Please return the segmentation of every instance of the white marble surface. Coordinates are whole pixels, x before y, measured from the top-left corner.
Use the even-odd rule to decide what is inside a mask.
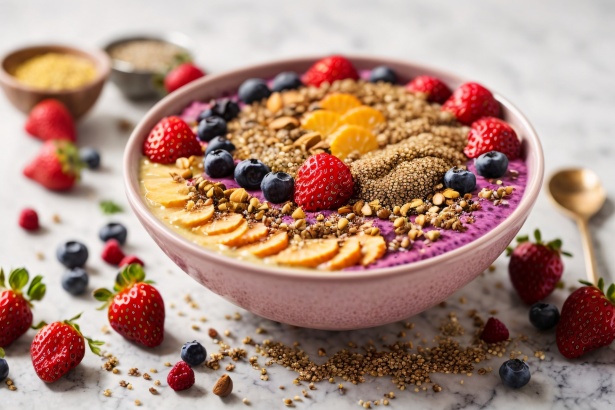
[[[212,73],[280,57],[333,52],[357,52],[415,60],[446,68],[480,81],[507,96],[530,117],[544,143],[547,172],[568,165],[589,165],[601,176],[610,195],[615,194],[614,161],[615,58],[612,52],[615,45],[615,4],[610,0],[580,2],[573,0],[486,2],[477,0],[420,2],[416,1],[201,1],[26,1],[0,0],[0,52],[31,42],[57,41],[95,47],[119,33],[143,29],[183,31],[194,40],[199,61]],[[205,315],[208,320],[201,328],[231,329],[236,345],[260,325],[269,331],[268,337],[291,343],[297,339],[308,352],[315,353],[319,347],[337,351],[350,340],[360,343],[388,334],[391,339],[401,330],[399,324],[355,332],[331,332],[300,330],[278,325],[242,311],[242,321],[228,321],[223,317],[239,310],[189,279],[162,254],[129,211],[112,218],[101,215],[96,202],[101,199],[112,199],[126,205],[121,184],[121,156],[127,136],[115,128],[118,117],[138,121],[149,106],[125,101],[112,85],[108,85],[93,112],[79,124],[80,143],[101,149],[104,165],[101,171],[85,174],[82,185],[69,195],[48,193],[21,177],[21,169],[40,145],[22,131],[24,117],[0,97],[0,175],[0,200],[4,217],[0,218],[0,264],[6,268],[25,265],[33,272],[44,274],[49,288],[47,298],[36,306],[35,321],[63,319],[83,310],[82,326],[85,333],[108,342],[106,348],[120,358],[121,377],[102,371],[99,359],[89,354],[78,368],[54,385],[45,385],[34,375],[28,353],[32,330],[7,350],[17,392],[0,385],[0,409],[93,408],[134,408],[134,399],[142,400],[144,408],[245,408],[240,399],[247,396],[253,409],[283,408],[282,398],[300,395],[300,388],[292,385],[293,372],[279,367],[270,368],[270,382],[261,381],[247,363],[240,363],[232,374],[236,392],[222,403],[211,391],[218,373],[198,369],[196,387],[178,395],[166,387],[164,361],[176,361],[182,343],[197,338],[212,352],[216,348],[204,332],[190,329],[194,319]],[[390,408],[471,409],[487,408],[578,409],[606,409],[615,406],[614,353],[613,346],[570,363],[557,353],[553,333],[537,334],[526,321],[526,310],[511,290],[506,274],[506,260],[500,259],[495,273],[479,278],[450,299],[447,309],[436,307],[413,319],[417,331],[429,338],[436,333],[438,322],[451,310],[467,321],[463,313],[473,307],[486,315],[495,308],[515,337],[526,333],[530,341],[518,345],[529,357],[533,381],[522,390],[514,392],[502,386],[496,372],[483,376],[433,375],[433,379],[443,387],[442,393],[399,391]],[[138,254],[147,262],[150,277],[157,281],[167,303],[167,338],[161,347],[148,352],[117,337],[100,333],[106,317],[90,297],[70,297],[60,288],[61,267],[53,255],[56,244],[73,237],[88,244],[92,256],[88,264],[92,288],[112,283],[115,272],[98,259],[102,245],[97,238],[98,227],[110,219],[122,220],[130,229],[127,251]],[[559,236],[576,256],[566,262],[565,281],[570,285],[584,274],[579,237],[572,223],[556,213],[543,194],[527,223],[525,232],[539,226],[547,237]],[[322,383],[297,408],[359,409],[358,400],[378,400],[394,386],[386,379],[370,379],[361,386],[347,385],[347,394],[339,395],[335,385]],[[615,221],[612,200],[592,224],[602,275],[612,278],[615,254],[611,251]],[[17,212],[26,205],[38,208],[44,228],[40,234],[28,235],[16,226]],[[163,381],[158,397],[147,392],[151,382],[126,376],[129,367],[160,370],[155,376]],[[548,299],[561,306],[568,292],[558,291]],[[182,299],[189,293],[201,307],[192,311]],[[122,377],[135,385],[132,392],[117,386]],[[544,362],[532,356],[535,349],[546,350]],[[61,224],[52,223],[53,213],[62,216]],[[503,358],[486,363],[497,369]],[[113,397],[103,397],[102,390],[112,389]],[[35,259],[36,251],[44,252],[45,260]],[[463,306],[457,302],[462,296],[468,300]]]

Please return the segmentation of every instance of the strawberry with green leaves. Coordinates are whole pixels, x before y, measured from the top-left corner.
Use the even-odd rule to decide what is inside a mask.
[[[77,147],[68,141],[57,140],[49,140],[44,144],[36,157],[24,168],[23,173],[27,178],[37,182],[44,187],[50,190],[57,191],[63,191],[70,190],[79,180],[81,170],[85,164],[81,161]]]
[[[124,267],[117,277],[114,289],[115,293],[105,289],[98,289],[94,291],[94,296],[97,300],[105,302],[101,309],[108,307],[108,317],[110,325],[114,330],[125,338],[148,347],[156,347],[162,343],[164,336],[165,307],[160,293],[150,284],[154,282],[145,280],[145,273],[142,266],[138,264],[131,264]]]
[[[80,318],[81,313],[70,319],[60,322],[55,322],[48,324],[42,322],[35,327],[40,329],[33,339],[30,349],[31,358],[36,373],[40,379],[47,383],[53,383],[59,379],[72,369],[79,365],[85,354],[85,341],[87,341],[91,351],[96,355],[100,355],[100,346],[104,344],[103,342],[90,339],[83,336],[78,325],[75,321]]]
[[[5,288],[5,276],[4,271],[0,268],[0,347],[6,347],[23,335],[29,329],[32,324],[33,318],[31,309],[32,302],[41,300],[44,296],[46,291],[46,285],[42,283],[42,276],[37,276],[31,281],[27,291],[24,296],[23,289],[29,282],[29,272],[24,268],[19,268],[11,271],[8,278],[8,282],[9,288]]]
[[[606,292],[604,292],[604,282],[601,277],[596,285],[584,281],[580,282],[585,285],[571,293],[564,303],[556,333],[556,338],[558,349],[563,356],[570,359],[578,358],[584,354],[609,345],[615,340],[615,284],[611,284]]]

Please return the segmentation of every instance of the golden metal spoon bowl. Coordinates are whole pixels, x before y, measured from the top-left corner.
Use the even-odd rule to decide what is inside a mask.
[[[588,222],[590,218],[600,211],[606,199],[606,193],[598,177],[592,170],[580,168],[576,169],[571,168],[558,171],[548,180],[548,190],[551,199],[561,211],[576,221],[582,237],[588,281],[597,284],[598,278],[595,256],[590,233],[588,227]]]

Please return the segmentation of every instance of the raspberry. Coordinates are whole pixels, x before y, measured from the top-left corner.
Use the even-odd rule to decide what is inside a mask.
[[[117,265],[123,260],[125,256],[122,250],[118,241],[114,239],[111,239],[106,242],[101,255],[102,259],[106,262],[112,265]]]
[[[174,391],[178,391],[185,390],[193,386],[195,382],[195,377],[194,372],[190,366],[184,361],[178,361],[173,367],[169,373],[167,377],[167,383]]]
[[[137,257],[137,256],[132,255],[128,255],[123,257],[119,263],[119,267],[122,267],[126,265],[133,264],[138,264],[142,266],[144,266],[144,262]]]
[[[36,211],[30,208],[25,208],[20,213],[18,222],[20,226],[24,229],[28,231],[37,231],[40,227],[39,222],[38,215]]]
[[[491,316],[488,320],[485,326],[481,335],[482,340],[488,343],[495,343],[504,341],[509,338],[509,332],[505,325],[499,320]]]

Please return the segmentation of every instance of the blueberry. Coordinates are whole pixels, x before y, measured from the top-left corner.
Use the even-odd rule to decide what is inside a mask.
[[[66,271],[63,275],[61,280],[62,286],[67,292],[73,295],[79,295],[83,294],[86,290],[89,282],[89,277],[87,273],[84,269],[80,268],[75,268]]]
[[[227,131],[227,125],[225,120],[221,117],[215,115],[206,118],[200,121],[198,125],[197,132],[197,136],[199,140],[204,141],[209,141],[218,136],[222,136],[226,135]]]
[[[239,114],[240,110],[239,105],[235,102],[227,98],[216,101],[209,109],[207,109],[201,112],[198,117],[198,123],[202,120],[211,116],[217,116],[221,117],[228,122],[234,119]]]
[[[479,175],[488,178],[499,178],[505,175],[508,168],[509,161],[506,155],[497,151],[491,151],[479,156],[475,161],[476,170]]]
[[[189,365],[194,367],[200,365],[205,361],[207,354],[206,350],[200,343],[196,341],[192,341],[184,344],[181,350],[181,359]]]
[[[384,82],[393,84],[397,84],[397,74],[390,68],[386,66],[377,66],[370,72],[369,81],[373,83]]]
[[[9,372],[9,367],[7,362],[4,358],[0,358],[0,382],[4,381],[8,376]]]
[[[476,185],[476,178],[474,174],[470,171],[455,167],[453,167],[447,171],[444,177],[444,183],[447,188],[450,188],[458,192],[463,195],[463,194],[471,192],[475,189]]]
[[[239,98],[246,104],[250,104],[261,100],[269,97],[271,93],[266,83],[261,79],[256,78],[252,78],[247,80],[243,82],[239,88],[238,93]]]
[[[56,252],[57,259],[65,266],[70,269],[84,266],[88,258],[88,251],[87,247],[83,244],[77,241],[67,241],[67,242],[60,244],[57,249]]]
[[[529,320],[533,326],[540,330],[548,330],[556,326],[559,320],[560,316],[559,310],[555,305],[539,302],[531,306],[529,313]]]
[[[259,160],[255,159],[248,159],[239,163],[236,167],[234,173],[235,181],[242,187],[249,190],[256,190],[260,188],[263,178],[271,171],[269,167]]]
[[[215,150],[221,149],[230,153],[236,149],[235,145],[229,140],[224,136],[218,136],[209,141],[206,149],[205,154],[206,155]]]
[[[100,164],[100,155],[98,151],[93,148],[88,147],[84,147],[79,150],[79,154],[81,161],[85,163],[89,169],[95,169],[99,168]]]
[[[528,383],[531,377],[530,371],[528,365],[524,362],[518,359],[512,359],[503,363],[499,370],[499,374],[504,384],[505,385],[511,388],[517,389],[522,387]]]
[[[294,180],[291,175],[283,172],[271,172],[266,174],[262,181],[260,186],[264,196],[268,201],[277,204],[290,200],[293,196],[294,190]]]
[[[279,73],[272,81],[272,91],[279,92],[285,90],[291,90],[296,89],[302,86],[303,84],[299,76],[296,72],[288,71]]]
[[[232,155],[227,151],[220,149],[216,149],[207,154],[204,161],[205,172],[212,178],[221,178],[229,176],[233,173],[234,163]]]
[[[126,242],[127,236],[127,230],[125,226],[119,223],[115,222],[110,222],[103,226],[99,231],[99,237],[102,241],[106,243],[110,239],[114,239],[118,241],[122,245]]]

